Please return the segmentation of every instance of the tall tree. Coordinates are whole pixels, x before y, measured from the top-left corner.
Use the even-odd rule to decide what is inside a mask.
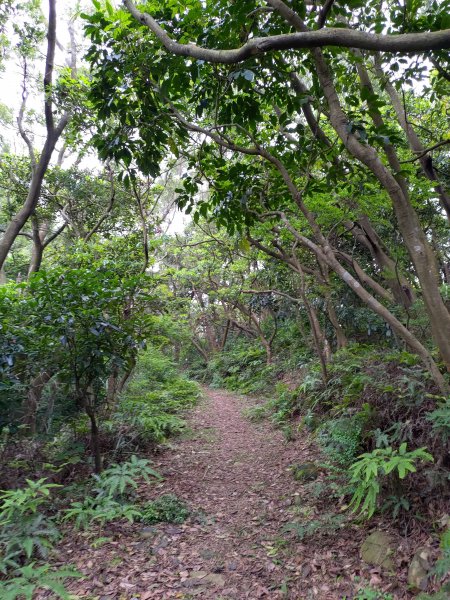
[[[27,146],[32,168],[32,174],[26,199],[21,207],[12,217],[6,228],[0,241],[0,269],[1,269],[15,240],[36,209],[40,196],[42,185],[57,143],[60,138],[70,119],[70,111],[63,111],[59,118],[55,118],[59,111],[55,104],[54,89],[55,54],[57,42],[56,30],[57,26],[56,0],[49,0],[48,19],[46,29],[47,46],[43,71],[43,84],[42,88],[45,123],[45,132],[44,143],[40,151],[36,150],[24,125],[28,88],[27,68],[29,57],[29,50],[22,52],[24,75],[23,80],[22,101],[17,120],[20,134]],[[70,62],[71,77],[75,76],[76,59],[75,44],[72,37],[72,44]],[[36,232],[37,238],[41,235]]]
[[[214,192],[211,203],[199,201],[199,210],[230,228],[252,225],[255,209],[262,218],[274,218],[303,246],[340,277],[371,309],[383,318],[424,359],[442,388],[446,386],[426,346],[364,286],[372,286],[373,278],[361,278],[361,272],[348,253],[340,253],[330,242],[326,226],[341,232],[343,219],[327,224],[326,214],[338,204],[344,212],[353,203],[351,222],[361,224],[366,214],[364,192],[375,192],[381,199],[376,221],[386,209],[397,222],[396,230],[408,253],[407,271],[417,277],[435,342],[445,362],[450,369],[450,316],[439,289],[441,281],[438,260],[421,219],[427,205],[436,206],[436,189],[417,186],[416,166],[403,163],[411,158],[400,121],[392,122],[392,98],[377,84],[372,57],[366,50],[380,50],[386,75],[395,74],[401,87],[414,76],[415,60],[386,54],[399,51],[428,52],[448,47],[449,32],[445,28],[445,6],[419,3],[405,15],[394,2],[386,2],[381,13],[378,2],[352,8],[335,4],[318,18],[315,5],[292,7],[279,0],[269,0],[263,5],[252,1],[236,3],[191,1],[183,11],[177,3],[148,5],[144,14],[128,0],[124,1],[134,20],[123,10],[115,12],[108,3],[89,18],[87,29],[93,43],[89,54],[96,78],[93,100],[105,125],[96,140],[101,152],[128,161],[130,156],[140,156],[141,168],[149,169],[168,147],[179,153],[188,131],[198,150],[190,164],[197,174],[186,178],[179,203],[186,206],[200,190],[198,182],[207,180]],[[379,240],[380,236],[367,221],[357,240],[371,247],[397,300],[406,308],[414,299],[413,288]],[[293,205],[280,204],[283,189],[289,193]],[[263,181],[271,181],[271,196],[265,192]],[[174,40],[183,31],[183,44]],[[244,175],[247,186],[236,180]],[[323,200],[312,205],[320,192]],[[310,105],[316,114],[302,109]],[[419,31],[425,27],[439,31]]]

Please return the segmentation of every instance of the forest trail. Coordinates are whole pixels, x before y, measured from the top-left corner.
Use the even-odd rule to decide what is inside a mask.
[[[82,598],[105,600],[164,600],[170,598],[216,600],[299,599],[340,600],[353,597],[355,589],[354,576],[362,576],[366,582],[377,574],[360,564],[358,552],[363,532],[351,527],[301,543],[288,538],[280,532],[287,522],[314,515],[314,507],[306,506],[301,483],[294,480],[288,466],[314,459],[314,449],[306,438],[286,443],[281,432],[267,423],[252,423],[241,413],[248,403],[238,396],[222,391],[206,390],[204,401],[191,413],[189,434],[173,442],[155,460],[155,467],[165,478],[163,482],[140,488],[140,495],[152,499],[162,494],[175,494],[189,505],[194,514],[182,525],[162,524],[144,529],[141,524],[110,524],[100,535],[109,539],[100,548],[94,548],[81,538],[67,543],[63,556],[65,564],[72,561],[89,577],[83,581],[68,586]]]

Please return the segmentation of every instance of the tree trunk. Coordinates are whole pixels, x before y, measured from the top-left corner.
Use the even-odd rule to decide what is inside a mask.
[[[378,235],[374,230],[367,216],[362,214],[355,223],[349,221],[343,222],[346,228],[360,244],[367,248],[372,256],[381,272],[382,276],[391,290],[396,302],[408,309],[415,300],[415,294],[411,285],[404,275],[400,272],[397,264],[388,254],[384,245]]]
[[[95,409],[91,406],[86,405],[86,412],[90,420],[91,426],[91,450],[94,462],[94,467],[95,473],[100,474],[102,470],[102,459],[100,449],[99,430],[95,414]]]
[[[370,309],[381,317],[391,328],[396,333],[401,337],[410,348],[414,352],[419,356],[432,375],[433,379],[443,395],[449,394],[449,388],[442,374],[439,370],[431,354],[411,332],[383,305],[362,286],[338,261],[331,247],[326,243],[322,246],[318,245],[311,240],[300,234],[289,222],[285,216],[283,218],[287,228],[294,236],[301,245],[309,249],[317,257],[319,261],[324,261],[354,292]]]
[[[331,295],[328,290],[325,294],[325,298],[327,311],[327,315],[333,327],[336,337],[337,351],[347,346],[348,341],[344,332],[340,324],[337,316],[331,299]]]
[[[42,262],[45,245],[43,244],[48,231],[49,225],[47,221],[39,225],[37,218],[33,215],[32,219],[33,223],[33,243],[30,263],[28,271],[28,278],[31,274],[39,271]]]
[[[118,391],[118,386],[119,382],[118,379],[119,371],[117,365],[113,370],[107,381],[106,402],[106,409],[107,413],[111,412],[115,405],[117,395]]]
[[[32,379],[29,385],[27,396],[23,406],[24,412],[23,422],[26,427],[26,431],[28,435],[33,436],[36,434],[36,421],[37,411],[42,395],[43,390],[48,381],[51,379],[51,374],[47,372],[42,372]]]
[[[227,341],[231,323],[230,324],[230,319],[227,319],[227,320],[224,332],[220,346],[220,350],[223,351],[225,347]]]
[[[362,145],[354,134],[348,132],[348,120],[342,109],[327,65],[320,50],[313,50],[318,75],[329,108],[331,123],[348,151],[371,171],[391,198],[400,231],[414,266],[421,286],[424,302],[430,321],[433,337],[448,370],[450,371],[450,315],[440,294],[438,272],[435,257],[420,223],[417,215],[400,183],[382,163],[376,151],[371,147]]]

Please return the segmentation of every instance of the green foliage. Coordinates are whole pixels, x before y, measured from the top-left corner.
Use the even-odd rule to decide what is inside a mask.
[[[273,379],[276,369],[275,365],[266,365],[266,353],[257,343],[246,341],[237,341],[227,347],[226,351],[215,356],[209,361],[205,377],[211,382],[211,386],[215,388],[223,387],[232,391],[237,391],[246,394],[254,394],[258,392],[265,391],[273,384]]]
[[[161,496],[155,500],[148,503],[143,506],[141,520],[148,524],[153,524],[163,522],[179,524],[183,523],[190,516],[190,510],[186,504],[176,496],[171,494]]]
[[[284,384],[277,383],[271,397],[263,404],[252,407],[247,410],[247,416],[251,419],[255,421],[267,418],[276,425],[284,430],[289,425],[289,421],[293,416],[295,412],[299,409],[298,397],[299,395],[297,389],[292,390]]]
[[[369,453],[362,454],[359,458],[350,468],[351,482],[356,484],[356,489],[350,504],[354,512],[359,511],[360,515],[369,518],[374,514],[381,489],[381,482],[391,475],[401,480],[405,478],[409,473],[413,473],[417,470],[415,464],[419,461],[431,462],[434,458],[423,448],[407,451],[407,444],[403,443],[398,449],[388,448],[378,448]]]
[[[92,496],[88,495],[82,500],[72,502],[69,508],[64,511],[63,521],[69,520],[74,521],[75,527],[79,529],[88,529],[92,521],[102,527],[108,522],[124,518],[131,522],[141,519],[141,510],[134,504],[129,501],[137,487],[139,480],[150,481],[150,476],[154,479],[161,479],[160,475],[149,466],[149,461],[132,456],[130,461],[120,464],[113,465],[102,472],[100,476],[94,475],[96,482]]]
[[[433,430],[437,433],[441,435],[444,442],[449,439],[450,435],[450,398],[446,398],[440,403],[436,409],[426,415],[426,419],[431,422]]]
[[[60,534],[55,526],[53,519],[49,517],[42,511],[49,501],[51,489],[59,487],[55,484],[45,483],[45,478],[35,481],[27,480],[26,487],[13,490],[3,491],[0,496],[0,547],[2,555],[0,562],[0,570],[4,572],[11,566],[18,566],[33,556],[46,557]]]
[[[101,528],[107,523],[116,520],[125,519],[131,522],[140,519],[141,513],[137,506],[133,504],[122,502],[106,496],[97,495],[96,497],[87,496],[84,500],[72,502],[69,508],[65,510],[62,519],[65,521],[73,521],[75,528],[87,530],[95,523]]]
[[[48,590],[63,600],[70,600],[71,596],[64,588],[64,581],[69,578],[79,578],[84,576],[82,574],[69,568],[54,570],[50,564],[43,564],[39,565],[33,562],[16,569],[11,577],[5,581],[0,581],[0,592],[2,600],[33,600],[37,591]]]
[[[142,478],[148,483],[150,480],[150,476],[157,479],[161,479],[161,476],[149,466],[149,461],[145,459],[140,459],[133,455],[129,461],[121,464],[116,464],[106,469],[99,475],[94,475],[97,482],[97,486],[96,490],[99,495],[110,498],[129,496],[132,491],[136,490],[138,484],[138,480]]]
[[[341,466],[345,467],[352,463],[360,450],[362,443],[362,434],[370,418],[370,410],[367,408],[355,415],[350,415],[328,420],[317,428],[317,440],[327,456],[333,461]]]
[[[440,545],[441,551],[441,556],[436,563],[434,570],[439,577],[443,577],[449,573],[450,573],[450,527],[448,527],[441,537]]]
[[[185,423],[180,414],[187,409],[195,405],[201,394],[200,385],[177,374],[173,362],[153,345],[140,354],[137,367],[130,383],[121,397],[117,408],[111,422],[107,424],[117,440],[117,449],[131,447],[149,443],[161,443],[171,435],[177,434],[183,431]]]
[[[294,533],[298,540],[302,541],[313,536],[329,534],[333,534],[341,528],[347,520],[346,516],[341,514],[327,513],[322,515],[319,519],[314,520],[304,523],[289,523],[282,527],[282,532],[289,533]]]
[[[358,590],[356,594],[352,600],[395,600],[391,594],[380,591],[372,587],[365,587]]]

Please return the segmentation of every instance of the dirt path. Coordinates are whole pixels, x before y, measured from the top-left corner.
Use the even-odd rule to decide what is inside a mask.
[[[101,547],[92,548],[87,539],[67,542],[64,552],[64,563],[75,562],[90,578],[73,586],[81,598],[105,600],[164,600],[169,598],[214,600],[275,599],[279,598],[333,600],[352,598],[357,587],[353,579],[361,577],[367,582],[377,583],[378,573],[360,565],[358,550],[364,532],[355,527],[342,529],[327,537],[319,534],[310,542],[295,542],[280,531],[287,522],[311,517],[316,509],[306,497],[302,484],[294,480],[288,466],[313,459],[313,450],[305,439],[286,443],[281,433],[266,423],[254,424],[241,415],[246,401],[230,393],[209,390],[203,403],[194,411],[190,420],[191,434],[175,442],[155,459],[156,469],[165,476],[165,482],[141,489],[141,494],[151,499],[164,493],[174,493],[191,507],[194,514],[184,525],[161,525],[143,530],[142,525],[112,525],[101,534],[108,539]]]

